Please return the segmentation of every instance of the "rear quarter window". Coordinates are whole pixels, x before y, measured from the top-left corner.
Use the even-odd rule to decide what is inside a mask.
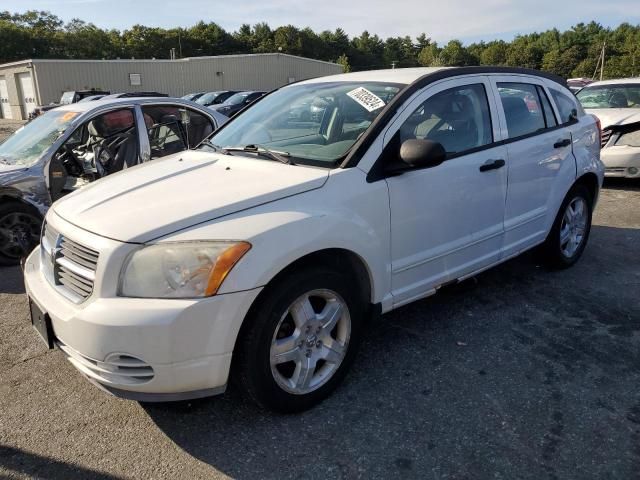
[[[551,94],[560,114],[560,124],[564,125],[575,122],[582,110],[577,101],[573,95],[566,94],[555,89],[551,88],[550,90]]]

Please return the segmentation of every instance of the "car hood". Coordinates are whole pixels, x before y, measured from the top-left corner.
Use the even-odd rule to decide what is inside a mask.
[[[590,109],[586,110],[588,113],[593,114],[599,118],[601,122],[602,128],[625,125],[640,122],[640,109],[632,108],[609,108],[605,109]]]
[[[128,169],[96,182],[56,202],[53,207],[56,214],[76,226],[105,237],[125,242],[143,243],[194,225],[266,203],[321,187],[327,181],[329,170],[320,168],[288,165],[268,160],[195,151],[190,151],[157,160]]]

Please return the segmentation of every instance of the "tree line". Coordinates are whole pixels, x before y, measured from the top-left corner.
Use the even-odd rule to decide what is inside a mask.
[[[350,37],[341,29],[317,33],[308,27],[301,29],[289,24],[273,29],[266,23],[244,24],[237,31],[229,32],[214,22],[200,22],[189,28],[162,28],[137,25],[123,31],[103,29],[76,18],[66,23],[52,13],[43,11],[28,11],[24,13],[13,13],[0,11],[0,63],[31,58],[56,58],[65,59],[170,58],[172,48],[177,58],[213,55],[280,52],[339,63],[348,71],[397,67],[498,65],[517,66],[544,70],[566,77],[593,77],[604,44],[606,60],[603,74],[607,78],[635,76],[640,73],[640,26],[623,23],[615,28],[607,28],[596,22],[580,23],[563,32],[557,29],[517,36],[510,42],[501,40],[475,42],[468,45],[454,39],[441,46],[424,33],[415,38],[408,36],[383,38],[365,31],[358,36]]]

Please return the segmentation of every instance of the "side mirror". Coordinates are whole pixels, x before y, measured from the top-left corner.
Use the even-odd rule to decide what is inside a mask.
[[[446,160],[446,150],[440,143],[424,139],[410,139],[403,142],[400,149],[400,158],[403,162],[412,167],[433,167],[438,165]]]

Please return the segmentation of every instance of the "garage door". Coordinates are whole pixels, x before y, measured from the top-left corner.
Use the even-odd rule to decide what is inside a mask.
[[[10,108],[8,92],[7,83],[5,77],[0,77],[0,118],[11,119],[12,117],[11,108]]]
[[[28,118],[29,114],[35,109],[36,105],[35,93],[31,76],[31,73],[21,73],[17,75],[20,88],[21,100],[21,105],[25,114],[25,119]]]

